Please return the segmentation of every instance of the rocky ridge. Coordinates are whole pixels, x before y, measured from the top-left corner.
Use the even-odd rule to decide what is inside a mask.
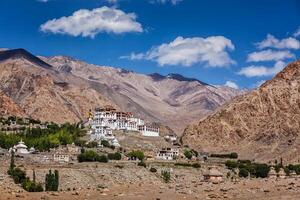
[[[216,152],[227,152],[234,151],[239,152],[242,158],[264,160],[273,160],[282,158],[287,161],[297,161],[300,157],[298,153],[300,149],[300,135],[299,131],[300,125],[300,60],[290,64],[281,72],[275,76],[272,80],[268,81],[256,90],[242,96],[236,98],[231,102],[221,107],[217,111],[201,121],[196,125],[190,125],[185,130],[182,138],[182,142],[192,147],[203,151]]]

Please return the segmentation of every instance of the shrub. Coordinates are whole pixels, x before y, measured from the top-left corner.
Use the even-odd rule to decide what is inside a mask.
[[[109,153],[108,155],[108,159],[111,160],[121,160],[122,156],[119,152],[115,152],[117,153]]]
[[[84,145],[85,147],[90,148],[94,148],[98,147],[98,143],[96,141],[92,141]],[[78,142],[77,141],[77,143],[78,143]]]
[[[233,159],[237,159],[238,158],[238,154],[236,152],[232,152],[229,157]]]
[[[222,158],[226,158],[237,159],[238,158],[238,154],[235,152],[233,152],[229,154],[212,154],[209,156],[213,157]]]
[[[91,150],[87,151],[85,151],[82,153],[78,155],[78,161],[81,162],[108,162],[108,159],[106,155],[99,155],[95,152]]]
[[[245,164],[251,164],[251,161],[249,160],[238,160],[238,163]]]
[[[142,160],[146,157],[145,156],[143,152],[139,150],[135,150],[137,151],[132,151],[128,153],[128,155],[131,159],[135,159]]]
[[[19,168],[15,168],[8,171],[10,171],[10,174],[16,184],[18,184],[24,182],[26,179],[26,173],[22,170]]]
[[[109,142],[106,140],[101,140],[101,145],[105,146],[103,147],[108,147],[109,149],[110,145]]]
[[[41,183],[35,183],[35,182],[30,180],[27,178],[22,184],[23,189],[29,192],[43,192],[43,188]]]
[[[284,171],[287,176],[291,175],[290,174],[290,169],[288,167],[284,167]]]
[[[108,157],[105,155],[98,155],[96,161],[106,163],[108,162]]]
[[[164,170],[160,172],[162,173],[161,174],[163,179],[165,183],[168,183],[170,181],[171,177],[171,176],[169,171]]]
[[[255,164],[255,173],[256,171],[255,175],[258,179],[258,177],[263,178],[264,178],[268,176],[269,170],[270,170],[268,165],[266,164]]]
[[[201,165],[198,163],[194,163],[193,162],[192,167],[197,168],[201,168]]]
[[[78,155],[78,161],[81,162],[93,162],[97,161],[99,155],[95,152],[91,150],[87,151],[85,151],[82,153]]]
[[[252,177],[260,178],[258,177],[263,178],[267,177],[268,174],[270,169],[268,165],[266,164],[254,163],[250,163],[252,162],[247,160],[235,161],[227,160],[225,163],[226,167],[231,170],[238,168],[240,171],[239,176],[244,177],[246,176],[246,170],[247,172],[247,177],[249,173]]]
[[[184,152],[184,154],[187,159],[191,159],[193,155],[193,153],[189,150],[187,148]]]
[[[241,168],[239,171],[239,177],[244,177],[245,178],[249,176],[249,174],[248,170],[244,169],[246,168]]]
[[[291,164],[287,166],[289,170],[294,170],[297,175],[299,175],[300,173],[300,164],[293,165]]]
[[[276,172],[276,173],[280,173],[279,172],[281,168],[282,167],[278,164],[274,166],[274,168]]]
[[[179,162],[174,164],[176,166],[191,167],[195,168],[199,168],[202,166],[198,163],[192,163],[194,164],[186,163],[182,163]]]
[[[232,170],[238,167],[238,163],[235,161],[228,160],[225,162],[225,166],[229,169]]]
[[[155,173],[157,172],[157,169],[152,167],[150,168],[150,172]]]

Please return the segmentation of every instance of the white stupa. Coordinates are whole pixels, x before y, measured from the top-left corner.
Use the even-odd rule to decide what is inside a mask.
[[[30,152],[29,153],[28,148],[22,140],[18,143],[18,144],[13,147],[14,152],[20,154],[29,154]]]

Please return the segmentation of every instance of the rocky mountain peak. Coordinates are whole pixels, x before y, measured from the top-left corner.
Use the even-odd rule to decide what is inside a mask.
[[[148,75],[149,76],[155,81],[161,81],[167,79],[171,79],[183,82],[197,82],[201,84],[202,85],[210,85],[206,83],[194,78],[189,78],[184,76],[180,74],[172,73],[170,73],[165,76],[158,73],[153,73]]]
[[[14,49],[10,50],[0,51],[0,62],[2,62],[9,59],[21,59],[21,58],[25,59],[30,62],[36,65],[44,68],[48,68],[49,69],[53,67],[39,58],[33,55],[24,49],[20,48],[18,49]]]
[[[297,61],[292,63],[291,63],[275,76],[274,81],[278,79],[289,80],[295,79],[296,78],[300,78],[300,60]]]

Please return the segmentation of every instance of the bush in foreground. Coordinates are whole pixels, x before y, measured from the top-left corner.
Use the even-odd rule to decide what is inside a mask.
[[[168,183],[170,181],[171,177],[171,175],[169,171],[163,170],[165,171],[161,171],[161,174],[163,179],[165,183]]]
[[[111,160],[121,160],[122,156],[119,152],[115,152],[117,153],[109,153],[108,155],[108,159]]]

